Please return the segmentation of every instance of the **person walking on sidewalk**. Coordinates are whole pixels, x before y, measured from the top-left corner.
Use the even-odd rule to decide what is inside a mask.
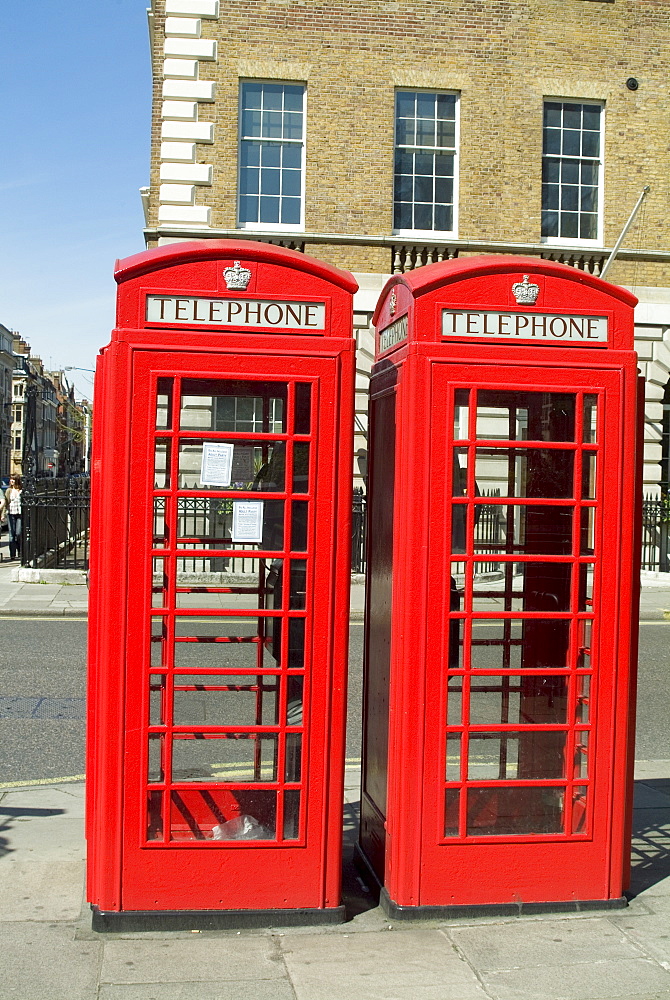
[[[10,561],[14,561],[21,556],[22,516],[22,481],[20,476],[10,476],[9,485],[0,504],[0,520],[8,519],[9,525],[9,539]]]

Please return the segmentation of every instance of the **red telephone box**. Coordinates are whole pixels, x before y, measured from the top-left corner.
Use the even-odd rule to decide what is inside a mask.
[[[376,311],[377,353],[371,381],[369,542],[360,858],[382,883],[382,903],[395,917],[459,914],[484,906],[499,912],[622,905],[629,854],[639,557],[636,494],[639,481],[638,380],[633,342],[633,295],[566,265],[515,257],[479,257],[431,265],[388,280]]]
[[[293,251],[247,241],[195,241],[166,246],[120,261],[115,274],[119,286],[117,328],[98,362],[94,440],[91,573],[88,888],[96,929],[241,926],[343,920],[340,894],[345,705],[349,597],[354,345],[352,331],[353,276]]]

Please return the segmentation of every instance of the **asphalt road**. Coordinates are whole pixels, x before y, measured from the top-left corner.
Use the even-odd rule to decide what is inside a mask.
[[[86,622],[64,618],[5,620],[1,620],[3,654],[0,660],[0,788],[14,782],[37,781],[82,775],[84,771],[84,720]],[[636,755],[638,759],[670,759],[670,621],[641,622]],[[350,631],[349,717],[347,747],[347,760],[357,761],[360,755],[362,680],[361,675],[363,624],[353,621]]]

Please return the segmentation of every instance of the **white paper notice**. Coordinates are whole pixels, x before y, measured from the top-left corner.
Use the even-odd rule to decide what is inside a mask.
[[[234,444],[222,442],[203,442],[202,458],[200,480],[203,485],[223,487],[230,487]]]
[[[234,501],[231,536],[233,543],[261,543],[263,527],[263,501]]]

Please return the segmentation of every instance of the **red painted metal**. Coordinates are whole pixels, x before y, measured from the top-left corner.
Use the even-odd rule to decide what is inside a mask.
[[[118,262],[118,324],[98,363],[94,435],[89,658],[88,809],[88,898],[100,912],[301,910],[331,912],[340,907],[343,773],[349,589],[354,354],[351,275],[291,251],[245,240],[177,243]],[[228,289],[225,269],[249,270],[248,287]]]
[[[421,914],[424,907],[571,903],[620,900],[626,885],[632,787],[634,677],[639,521],[636,517],[641,447],[632,294],[564,265],[521,258],[485,257],[436,264],[390,279],[376,310],[377,358],[371,381],[370,528],[365,656],[365,703],[360,852],[383,886],[387,906],[398,915]],[[537,299],[524,301],[528,285],[537,285]]]

